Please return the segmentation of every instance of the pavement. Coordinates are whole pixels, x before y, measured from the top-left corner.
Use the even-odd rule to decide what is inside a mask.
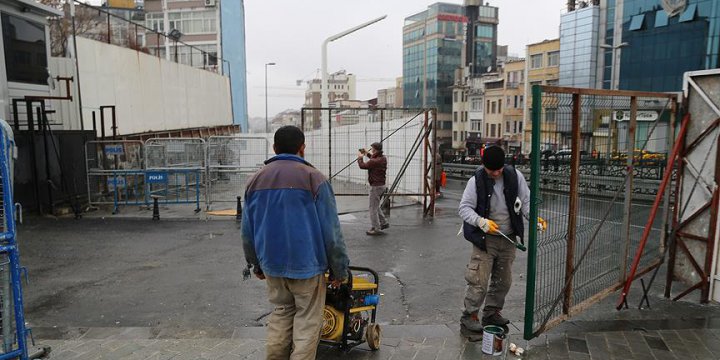
[[[264,283],[254,279],[242,282],[243,258],[238,224],[227,216],[218,221],[167,214],[154,223],[145,211],[140,217],[110,215],[99,211],[80,220],[27,217],[18,234],[23,265],[28,268],[30,282],[24,287],[26,315],[37,345],[52,346],[51,359],[264,359],[265,324],[271,308],[266,300]],[[455,235],[461,222],[455,212],[464,183],[451,181],[433,219],[423,219],[420,207],[410,206],[391,210],[391,227],[385,236],[370,238],[363,233],[369,227],[365,213],[349,211],[340,217],[352,264],[372,268],[381,274],[380,291],[382,295],[378,316],[383,332],[382,349],[372,352],[364,344],[346,354],[331,348],[321,348],[318,359],[461,359],[500,358],[481,354],[481,345],[460,336],[458,323],[465,286],[464,271],[471,245]],[[525,359],[720,359],[720,306],[695,304],[692,293],[683,303],[665,300],[658,280],[650,292],[651,309],[637,309],[639,286],[629,298],[630,310],[614,311],[615,294],[581,314],[529,342],[522,340],[525,282],[526,253],[519,253],[513,268],[513,282],[503,314],[512,321],[508,340],[526,349]],[[346,198],[349,208],[360,208],[367,198]],[[503,354],[507,359],[518,358],[511,354]]]

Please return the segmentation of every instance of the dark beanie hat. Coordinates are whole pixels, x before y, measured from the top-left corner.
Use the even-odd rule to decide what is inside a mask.
[[[504,166],[505,154],[501,147],[497,146],[492,146],[485,149],[484,153],[482,158],[484,167],[490,170],[499,170]]]
[[[371,146],[372,148],[378,151],[382,151],[383,150],[382,143],[376,142],[375,142],[371,144]]]

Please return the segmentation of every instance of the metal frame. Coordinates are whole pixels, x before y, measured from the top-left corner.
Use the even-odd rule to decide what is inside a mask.
[[[4,129],[0,129],[0,173],[2,188],[4,223],[5,227],[0,235],[0,253],[6,253],[9,259],[10,278],[12,290],[12,299],[14,311],[15,327],[15,333],[17,344],[17,349],[1,354],[0,355],[0,360],[18,358],[22,360],[28,360],[27,338],[28,332],[26,327],[24,314],[23,295],[21,280],[21,269],[19,261],[19,254],[16,242],[15,216],[15,210],[11,180],[12,175],[9,170],[9,160],[7,157],[9,147]],[[6,313],[2,313],[3,318],[11,315]]]
[[[695,138],[690,138],[686,135],[681,139],[683,146],[680,156],[677,178],[675,213],[673,219],[673,235],[670,247],[670,256],[668,272],[666,282],[665,297],[670,298],[672,291],[673,280],[682,277],[676,270],[678,263],[678,248],[686,257],[693,269],[698,273],[699,281],[683,289],[673,300],[679,300],[696,290],[700,289],[700,303],[708,303],[714,290],[714,282],[720,280],[715,272],[718,260],[716,250],[719,228],[718,207],[720,203],[720,190],[718,186],[720,179],[720,107],[694,79],[700,77],[715,76],[720,84],[720,69],[700,71],[684,73],[683,93],[685,102],[690,112],[691,91],[698,96],[700,101],[712,111],[710,117],[705,119],[705,114],[693,114],[693,121],[701,122],[708,119],[708,125],[699,131]],[[712,132],[717,132],[715,142],[715,166],[713,176],[714,184],[708,184],[701,178],[710,153],[706,154],[700,170],[694,168],[688,157],[700,145],[705,142],[712,141],[707,139]],[[689,204],[698,185],[710,195],[705,197],[706,201],[691,215],[685,217],[684,211]],[[709,214],[709,227],[706,234],[693,234],[688,227],[696,219],[705,214]],[[701,243],[700,247],[704,247],[704,258],[700,259],[693,255],[689,246],[690,242]],[[692,188],[685,200],[682,184],[693,179]],[[714,144],[710,143],[711,149]]]

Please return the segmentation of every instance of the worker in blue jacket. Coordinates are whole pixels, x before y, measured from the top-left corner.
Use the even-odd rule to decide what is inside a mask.
[[[265,162],[265,166],[250,179],[246,187],[245,200],[241,231],[245,256],[248,263],[253,266],[256,277],[266,280],[269,300],[274,306],[268,325],[267,336],[267,359],[315,359],[323,319],[322,315],[327,286],[324,274],[329,268],[334,276],[332,286],[337,286],[347,278],[349,262],[337,212],[334,194],[328,179],[319,171],[303,159],[305,147],[303,131],[294,126],[283,126],[275,132],[273,147],[276,155]]]

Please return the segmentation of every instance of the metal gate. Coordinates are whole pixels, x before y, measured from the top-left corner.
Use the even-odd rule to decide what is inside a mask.
[[[251,135],[237,135],[233,136],[213,136],[207,139],[207,182],[208,194],[207,201],[209,210],[215,203],[231,202],[235,203],[238,196],[242,196],[248,178],[263,166],[264,161],[269,157],[269,142],[265,136]]]
[[[146,193],[148,197],[157,197],[160,204],[196,204],[195,212],[200,212],[201,192],[205,190],[206,150],[205,140],[198,138],[152,138],[145,142]]]
[[[529,227],[528,248],[528,271],[524,337],[530,339],[578,313],[620,288],[627,280],[631,257],[630,250],[637,248],[666,163],[667,154],[673,142],[673,133],[676,117],[676,96],[671,94],[565,88],[546,86],[533,86],[532,109],[532,142],[530,183],[532,196],[530,218],[542,217],[548,221],[548,229],[540,234],[534,225]],[[652,237],[640,259],[639,277],[660,264],[669,212],[669,202],[667,199],[651,230]]]
[[[146,203],[145,182],[145,176],[143,164],[143,143],[139,141],[130,141],[110,140],[108,141],[88,141],[85,146],[85,152],[88,193],[88,197],[90,205],[113,204],[115,213],[119,210],[119,205],[141,205]]]
[[[367,196],[369,189],[367,181],[367,173],[356,165],[359,148],[369,148],[371,143],[380,141],[383,145],[384,154],[388,159],[387,183],[388,190],[384,197],[384,205],[400,205],[414,203],[423,203],[425,215],[434,215],[435,191],[435,155],[437,154],[436,111],[428,109],[358,108],[303,108],[301,112],[301,121],[306,143],[305,158],[330,179],[336,196]]]

